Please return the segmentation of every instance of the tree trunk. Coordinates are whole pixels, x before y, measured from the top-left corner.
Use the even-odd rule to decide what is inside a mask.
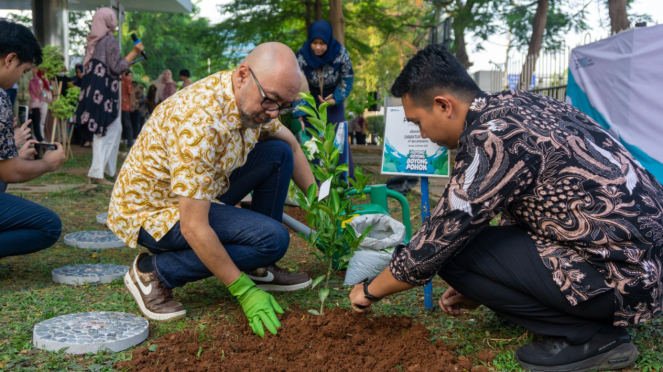
[[[467,48],[464,38],[464,34],[468,21],[472,19],[472,13],[474,5],[474,1],[468,0],[464,2],[458,0],[456,1],[457,7],[457,11],[453,19],[451,26],[454,36],[454,41],[451,48],[459,62],[467,69],[473,65],[469,60],[466,48]]]
[[[627,15],[627,0],[608,0],[609,14],[610,19],[611,23],[611,34],[615,34],[621,31],[628,29],[630,26]]]
[[[305,2],[306,9],[305,18],[305,25],[307,33],[310,28],[310,27],[313,22],[313,5],[312,0],[308,0],[306,1]]]
[[[543,35],[545,30],[549,5],[549,0],[537,0],[537,8],[533,22],[532,33],[529,45],[527,58],[524,62],[519,81],[518,89],[526,91],[531,83],[532,75],[534,73],[537,60],[542,45]]]
[[[455,56],[462,65],[467,69],[468,69],[474,64],[469,61],[469,57],[466,50],[466,44],[464,38],[464,33],[456,33],[455,35],[456,49]]]
[[[316,21],[321,20],[322,20],[322,0],[315,0],[315,11]]]
[[[345,46],[344,39],[345,20],[343,16],[342,0],[329,0],[330,12],[330,23],[332,27],[334,37],[341,45]]]

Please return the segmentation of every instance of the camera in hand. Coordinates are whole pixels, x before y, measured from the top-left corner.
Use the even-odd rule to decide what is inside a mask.
[[[40,142],[42,143],[38,143],[34,144],[34,148],[35,148],[37,152],[34,157],[36,159],[42,159],[44,154],[48,151],[56,150],[57,146],[55,144]]]

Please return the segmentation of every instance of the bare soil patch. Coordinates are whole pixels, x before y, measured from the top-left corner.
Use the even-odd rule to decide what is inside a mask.
[[[336,308],[323,316],[314,316],[301,310],[285,314],[281,320],[283,326],[276,336],[269,334],[262,339],[252,333],[245,319],[234,325],[223,324],[203,334],[192,331],[186,331],[168,334],[153,340],[157,346],[155,352],[148,347],[141,347],[134,350],[132,360],[118,363],[116,368],[146,371],[315,371],[429,371],[451,372],[464,371],[478,371],[467,358],[454,355],[442,341],[430,343],[431,333],[427,328],[405,316],[395,317],[372,317]]]

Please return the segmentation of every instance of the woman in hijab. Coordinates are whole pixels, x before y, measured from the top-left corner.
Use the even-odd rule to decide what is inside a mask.
[[[176,83],[172,80],[172,72],[167,69],[157,78],[156,85],[157,89],[156,96],[157,100],[156,101],[157,104],[162,102],[171,96],[177,91],[177,87]]]
[[[308,83],[311,95],[315,98],[318,106],[324,102],[330,103],[327,109],[327,118],[330,123],[338,123],[345,122],[344,102],[351,92],[354,79],[352,64],[347,50],[333,37],[331,25],[325,21],[321,20],[315,22],[310,26],[307,40],[297,54],[299,65]],[[307,128],[313,128],[306,119],[304,112],[297,110],[294,114],[294,118],[299,118]],[[347,156],[350,167],[349,176],[354,174],[351,152]],[[346,154],[341,153],[339,157],[339,164],[346,163]],[[293,105],[307,105],[306,101],[300,100]],[[342,129],[339,125],[336,130]]]
[[[111,177],[115,177],[118,151],[122,129],[119,107],[120,95],[120,76],[129,69],[129,63],[144,50],[142,43],[136,44],[131,52],[124,58],[120,55],[119,42],[113,35],[117,27],[117,20],[115,12],[109,8],[99,8],[93,17],[91,31],[87,38],[87,45],[85,58],[83,63],[84,73],[81,83],[81,93],[77,110],[73,118],[74,122],[81,126],[85,126],[89,131],[89,140],[94,133],[92,165],[88,173],[91,182],[101,184],[113,184],[104,178],[104,171]]]

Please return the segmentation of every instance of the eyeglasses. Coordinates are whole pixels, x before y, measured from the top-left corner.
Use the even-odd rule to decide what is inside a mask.
[[[268,98],[250,67],[249,70],[258,88],[263,99],[261,103],[261,107],[266,111],[272,112],[274,111],[278,111],[279,115],[285,115],[293,111],[295,108],[291,106],[282,106],[273,100]]]

